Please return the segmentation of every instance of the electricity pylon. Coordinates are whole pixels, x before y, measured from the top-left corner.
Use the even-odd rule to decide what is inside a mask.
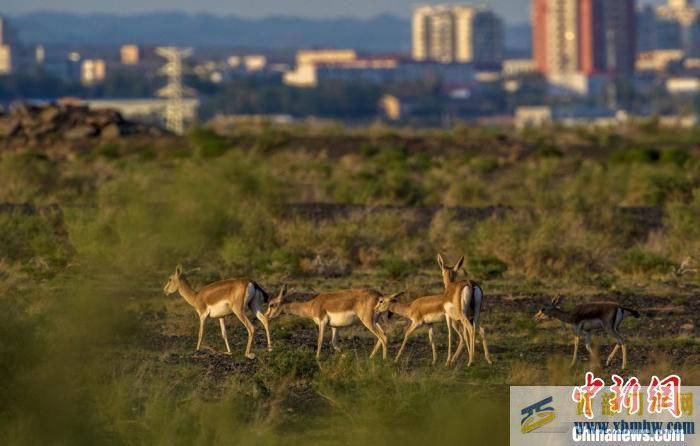
[[[168,99],[165,111],[165,118],[166,128],[176,134],[182,134],[184,130],[184,105],[183,98],[186,96],[196,96],[196,91],[183,85],[182,76],[183,71],[182,64],[182,60],[192,54],[192,49],[179,48],[175,47],[157,47],[156,53],[167,60],[167,64],[161,68],[160,73],[168,77],[168,82],[166,86],[162,88],[157,92],[158,96],[163,97]]]

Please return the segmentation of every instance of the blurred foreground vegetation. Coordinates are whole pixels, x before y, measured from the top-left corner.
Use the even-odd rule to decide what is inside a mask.
[[[255,444],[405,444],[483,442],[502,444],[507,441],[507,384],[564,383],[573,375],[552,361],[541,374],[523,363],[450,369],[408,368],[368,361],[364,351],[350,350],[319,362],[294,338],[309,326],[284,320],[273,323],[275,352],[262,354],[254,363],[244,360],[234,339],[234,356],[193,356],[194,315],[180,298],[162,296],[162,286],[176,264],[202,268],[192,280],[198,285],[229,276],[251,275],[273,293],[286,281],[305,294],[343,284],[370,285],[386,291],[408,289],[412,295],[441,289],[433,257],[438,250],[453,258],[466,252],[468,273],[499,292],[541,296],[560,292],[625,295],[644,288],[674,290],[690,280],[674,274],[684,258],[700,254],[700,132],[662,129],[648,124],[614,130],[548,129],[520,133],[460,127],[448,133],[376,128],[357,130],[262,129],[221,135],[199,128],[180,140],[108,142],[60,160],[38,147],[0,155],[0,431],[2,444],[205,444],[218,443]],[[303,202],[341,205],[339,212],[303,213]],[[526,314],[516,329],[533,334]],[[213,322],[209,324],[211,343],[220,342]],[[239,327],[229,323],[230,337],[237,339]],[[487,208],[474,218],[467,208]]]

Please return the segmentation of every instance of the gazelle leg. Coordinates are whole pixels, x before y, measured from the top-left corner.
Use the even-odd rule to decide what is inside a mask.
[[[591,338],[592,336],[590,332],[585,333],[585,347],[588,352],[589,352],[590,356],[591,363],[598,363],[598,358],[591,346]]]
[[[447,325],[448,343],[448,348],[447,357],[446,361],[445,366],[449,365],[451,361],[452,351],[452,335],[451,320],[448,315],[445,315],[446,325]]]
[[[272,351],[272,347],[271,338],[269,327],[269,321],[267,317],[260,311],[256,311],[256,317],[262,324],[266,334],[267,345],[268,351]]]
[[[333,348],[336,352],[340,352],[341,350],[336,341],[337,327],[332,326],[331,329],[331,343]]]
[[[574,348],[573,357],[571,362],[570,367],[573,367],[575,364],[577,356],[579,344],[579,336],[575,335],[574,338]]]
[[[387,360],[388,350],[388,340],[386,335],[381,326],[377,323],[375,323],[374,326],[377,332],[380,336],[380,338],[382,345],[383,360]]]
[[[621,344],[622,352],[622,368],[623,370],[626,369],[627,363],[627,348],[625,343],[624,342]]]
[[[492,360],[489,352],[486,338],[484,328],[480,327],[480,334],[482,341],[482,345],[484,350],[485,358],[488,364],[492,365]]]
[[[387,341],[382,329],[378,324],[375,324],[371,317],[367,318],[362,318],[360,319],[363,324],[377,339],[382,347],[383,359],[386,359],[387,353]],[[378,349],[375,343],[375,347],[370,355],[370,360],[377,354]]]
[[[610,365],[620,347],[620,344],[618,343],[617,342],[612,351],[609,355],[606,362],[606,366]]]
[[[420,325],[412,321],[405,331],[404,337],[402,343],[398,352],[395,358],[394,362],[398,362],[406,345],[407,341],[409,337],[419,326]]]
[[[461,330],[461,326],[453,318],[452,323],[452,327],[459,339],[459,342],[456,350],[450,361],[451,364],[455,363],[464,349],[466,342],[464,338],[463,334]]]
[[[322,348],[324,333],[326,322],[327,321],[323,320],[319,322],[318,327],[319,328],[317,344],[316,359],[320,359],[320,356]]]
[[[198,340],[197,342],[196,351],[199,351],[200,349],[203,338],[203,335],[204,323],[207,317],[206,315],[200,315],[199,318]]]
[[[433,359],[431,364],[434,366],[436,364],[437,358],[436,345],[434,339],[434,334],[432,324],[429,328],[428,332],[428,336],[429,340],[431,346]]]
[[[474,343],[474,335],[473,327],[469,320],[465,316],[462,319],[462,324],[463,334],[465,338],[467,344],[468,360],[467,367],[470,367],[472,365],[474,357],[474,352],[472,347]]]
[[[255,359],[256,355],[251,352],[254,335],[254,326],[242,310],[234,310],[234,313],[238,318],[246,329],[248,336],[245,352],[245,357],[249,359]]]
[[[221,330],[221,334],[225,343],[227,354],[231,355],[231,351],[228,340],[227,335],[224,318],[222,317],[223,318],[219,318],[219,321]]]

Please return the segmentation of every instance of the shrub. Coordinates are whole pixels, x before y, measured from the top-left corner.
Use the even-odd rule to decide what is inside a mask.
[[[676,266],[672,261],[658,254],[646,251],[638,247],[634,247],[626,251],[618,263],[618,268],[623,272],[634,275],[653,274],[667,274],[672,272]]]
[[[390,256],[382,259],[382,268],[385,275],[390,278],[396,280],[403,279],[415,272],[415,269],[411,263],[401,258],[394,256]]]
[[[492,256],[485,256],[483,257],[469,257],[467,263],[469,273],[477,277],[487,279],[501,277],[508,269],[507,264],[496,257]]]
[[[656,149],[644,148],[639,149],[633,149],[617,150],[611,153],[609,157],[610,161],[614,162],[633,163],[653,163],[659,160],[661,156],[660,152]]]
[[[190,143],[194,146],[197,154],[203,158],[213,158],[221,155],[231,148],[231,144],[224,138],[215,133],[213,130],[201,127],[196,127],[190,131],[189,137]]]

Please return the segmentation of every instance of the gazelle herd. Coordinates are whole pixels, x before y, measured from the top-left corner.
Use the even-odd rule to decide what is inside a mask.
[[[484,294],[481,285],[471,280],[456,280],[464,261],[463,256],[452,266],[446,265],[444,258],[438,253],[437,261],[441,271],[444,289],[441,293],[418,298],[407,304],[399,302],[398,298],[403,292],[386,295],[372,289],[352,289],[318,294],[310,300],[286,302],[287,286],[283,286],[274,299],[255,281],[241,278],[219,281],[208,285],[197,291],[191,287],[181,266],[177,267],[163,289],[166,294],[179,293],[197,312],[199,319],[198,337],[196,349],[200,351],[206,318],[218,319],[227,354],[231,354],[224,317],[233,313],[246,328],[248,336],[244,355],[249,359],[255,359],[255,354],[251,352],[254,336],[254,326],[247,314],[248,311],[260,321],[265,331],[268,351],[272,350],[269,321],[285,314],[312,320],[318,328],[316,358],[320,359],[326,327],[331,329],[331,345],[335,351],[340,351],[336,338],[338,329],[359,322],[377,339],[370,358],[374,357],[381,347],[383,360],[388,358],[388,339],[379,322],[380,315],[386,314],[390,319],[394,314],[409,320],[409,324],[404,333],[403,340],[394,360],[398,362],[405,349],[408,339],[414,331],[424,325],[428,326],[428,335],[432,351],[432,364],[437,363],[437,352],[434,337],[433,325],[445,322],[449,340],[445,365],[453,364],[466,347],[468,367],[474,362],[477,335],[481,338],[485,359],[492,365],[484,328],[480,324]],[[575,364],[580,339],[584,337],[584,344],[593,359],[594,353],[590,346],[592,328],[602,328],[618,342],[608,357],[606,365],[610,364],[618,350],[622,348],[622,369],[627,366],[627,347],[618,327],[626,315],[640,317],[639,312],[610,302],[582,304],[567,312],[559,306],[560,298],[555,298],[550,305],[544,307],[533,317],[538,321],[550,318],[561,320],[572,327],[574,334],[574,351],[571,367]],[[453,355],[452,351],[452,335],[454,331],[460,341]]]

